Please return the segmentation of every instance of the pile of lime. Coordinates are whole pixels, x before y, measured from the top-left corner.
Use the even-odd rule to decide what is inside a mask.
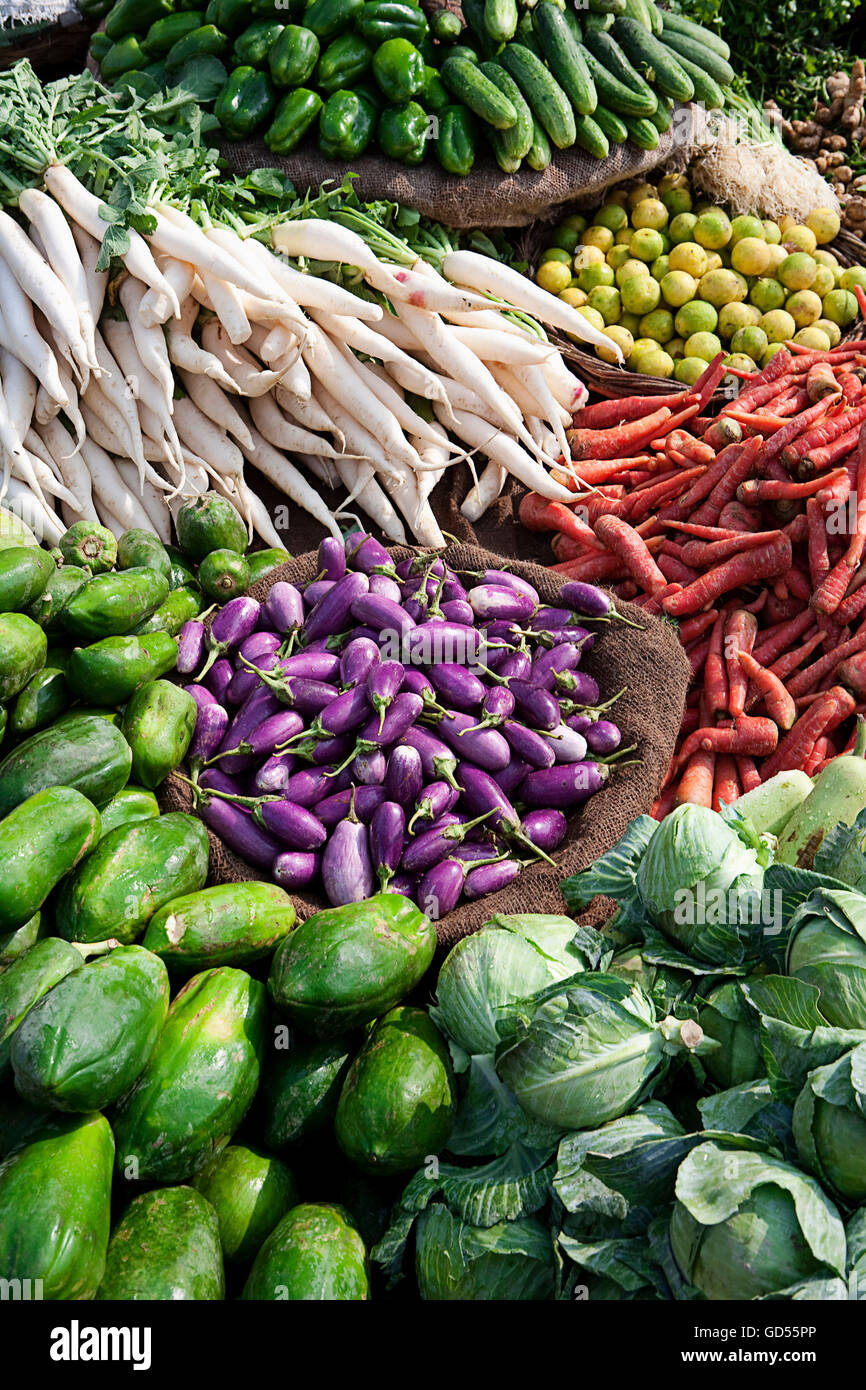
[[[799,223],[789,216],[773,221],[753,215],[730,216],[723,207],[695,199],[685,174],[664,175],[657,186],[645,181],[611,192],[591,220],[581,215],[568,216],[554,230],[536,271],[537,284],[562,298],[618,344],[632,371],[692,384],[719,351],[727,350],[726,364],[745,371],[755,371],[788,341],[828,351],[859,314],[854,285],[866,286],[866,266],[844,268],[826,245],[839,233],[840,221],[833,208],[818,208]],[[617,359],[612,349],[598,347],[596,356],[611,363]]]

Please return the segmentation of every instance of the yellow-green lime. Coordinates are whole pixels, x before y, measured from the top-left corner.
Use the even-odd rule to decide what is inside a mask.
[[[694,231],[694,240],[707,249],[718,251],[727,244],[731,236],[731,222],[723,208],[717,207],[712,207],[699,214]]]
[[[665,192],[677,188],[690,188],[689,180],[685,174],[681,172],[672,171],[663,175],[658,184],[658,193],[660,197]]]
[[[784,349],[784,344],[781,342],[774,342],[769,345],[762,356],[760,363],[760,367],[765,367],[775,353]]]
[[[657,346],[654,351],[643,352],[640,356],[638,370],[644,374],[660,378],[670,378],[673,374],[675,366],[673,358],[662,347]]]
[[[745,354],[757,361],[768,346],[768,339],[766,334],[760,326],[753,325],[740,328],[733,334],[730,345],[733,354]]]
[[[621,310],[620,292],[613,285],[599,285],[589,291],[588,302],[589,306],[601,313],[605,325],[612,325],[618,321]]]
[[[659,345],[652,339],[635,337],[633,343],[633,347],[626,364],[630,370],[641,370],[638,364],[641,357],[647,353],[656,349]]]
[[[578,308],[587,303],[588,295],[578,287],[569,287],[559,293],[558,297],[573,308]]]
[[[665,344],[674,336],[674,328],[673,317],[667,309],[657,309],[641,317],[639,328],[640,336],[652,339],[661,344]]]
[[[576,275],[585,267],[594,264],[601,264],[605,262],[606,253],[596,246],[582,245],[576,252],[573,258],[573,268]]]
[[[561,248],[573,255],[580,241],[580,232],[575,228],[562,225],[556,228],[551,237],[550,248]]]
[[[786,256],[776,270],[776,276],[787,289],[794,291],[810,288],[817,274],[818,264],[811,255],[803,251],[797,251]]]
[[[677,334],[686,340],[695,333],[704,332],[711,333],[716,329],[718,322],[718,312],[710,303],[700,300],[694,300],[681,307],[675,317],[675,329]]]
[[[685,341],[684,349],[686,357],[702,357],[705,361],[709,361],[722,350],[722,345],[718,336],[710,332],[700,332],[691,334]]]
[[[668,211],[664,204],[654,196],[643,199],[632,207],[631,220],[632,227],[636,229],[649,228],[660,231],[668,224]]]
[[[823,316],[843,327],[854,321],[858,313],[858,304],[855,295],[849,290],[842,288],[838,288],[828,292],[823,301]]]
[[[741,302],[732,302],[725,305],[720,309],[718,317],[718,333],[724,339],[730,338],[738,330],[759,324],[760,318],[760,312],[754,305]]]
[[[819,264],[815,278],[810,288],[811,290],[822,298],[834,288],[836,283],[833,269],[828,266]]]
[[[615,203],[625,208],[628,208],[628,190],[620,188],[608,193],[606,199],[607,204]]]
[[[615,233],[627,225],[628,217],[626,210],[619,203],[605,202],[594,216],[594,225],[605,227]]]
[[[801,290],[789,296],[785,303],[785,308],[792,316],[798,329],[805,328],[817,321],[822,315],[822,302],[819,296],[812,290]]]
[[[568,288],[572,279],[570,267],[554,260],[549,260],[540,265],[536,277],[537,283],[543,289],[555,294]]]
[[[694,356],[685,356],[675,363],[675,377],[678,382],[688,385],[694,384],[706,369],[707,362],[702,358]]]
[[[579,306],[576,311],[584,317],[597,328],[602,330],[606,327],[601,314],[587,303],[586,305]]]
[[[638,337],[640,316],[636,314],[628,312],[622,312],[619,321],[619,326],[627,330],[634,337]]]
[[[807,226],[802,224],[796,224],[786,231],[784,239],[787,244],[792,244],[808,254],[813,254],[817,247],[817,239],[814,232]]]
[[[667,228],[668,234],[673,244],[677,244],[693,240],[694,228],[698,219],[692,211],[678,212],[672,219]]]
[[[733,245],[731,252],[731,265],[737,271],[745,275],[762,275],[768,266],[770,259],[770,251],[765,239],[754,236],[744,236]]]
[[[733,218],[731,222],[731,243],[735,244],[744,239],[766,239],[764,226],[760,219],[753,215],[741,214]]]
[[[777,280],[770,278],[763,278],[756,281],[750,289],[749,300],[762,313],[783,307],[787,296],[785,289]]]
[[[688,187],[678,187],[660,192],[660,197],[669,215],[672,219],[684,213],[690,212],[692,207],[692,198]]]
[[[654,261],[656,257],[662,254],[664,245],[661,235],[657,230],[650,228],[641,228],[633,231],[629,244],[632,256],[648,263]]]
[[[805,224],[814,234],[819,245],[831,241],[838,235],[841,225],[839,216],[834,209],[827,207],[822,207],[811,211],[805,220]]]
[[[614,234],[608,227],[592,225],[581,234],[581,241],[582,245],[598,247],[605,254],[614,243]]]
[[[704,274],[707,268],[707,254],[703,248],[696,243],[685,241],[673,246],[668,256],[669,271],[684,271],[696,279]]]
[[[718,308],[731,302],[745,299],[748,288],[745,283],[735,272],[725,269],[718,269],[706,272],[699,280],[698,291],[701,298]]]
[[[720,253],[715,251],[708,251],[706,258],[706,270],[708,271],[723,268],[725,264]]]
[[[613,285],[615,276],[612,267],[603,261],[602,263],[589,265],[579,271],[577,277],[579,287],[587,292],[600,285],[607,286]]]
[[[793,341],[807,348],[828,352],[831,346],[829,336],[814,325],[802,327],[794,336]]]
[[[797,330],[795,321],[790,313],[783,309],[776,309],[761,315],[760,326],[764,331],[770,344],[777,343],[783,343],[794,336]]]
[[[675,337],[668,340],[665,344],[666,351],[676,360],[684,356],[684,340],[680,337]]]
[[[755,360],[745,352],[736,352],[728,355],[724,360],[723,366],[736,369],[740,371],[753,372],[757,370],[757,365]]]
[[[694,298],[697,292],[697,282],[693,276],[686,271],[678,270],[670,270],[660,279],[660,284],[662,295],[666,303],[675,308],[679,308]]]
[[[588,226],[588,220],[583,214],[571,214],[563,219],[560,226],[572,228],[581,233]]]
[[[612,324],[605,329],[606,333],[622,350],[624,357],[628,358],[633,350],[634,342],[632,334],[620,324]],[[612,349],[596,345],[596,356],[604,361],[615,364],[618,360]]]
[[[628,206],[632,209],[641,201],[645,198],[655,198],[657,190],[654,185],[645,181],[638,184],[628,192],[627,196]]]
[[[642,315],[651,312],[657,307],[661,296],[661,291],[658,282],[648,275],[634,275],[620,282],[620,290],[622,305],[626,312]]]
[[[768,243],[777,244],[781,243],[781,231],[777,223],[768,219],[763,219],[762,224],[765,238]]]
[[[626,226],[617,231],[614,238],[614,245],[624,244],[628,245],[632,235],[632,230],[630,226]]]
[[[627,245],[621,244],[615,244],[607,254],[606,259],[608,264],[616,271],[630,258],[630,252]]]
[[[831,347],[835,347],[841,340],[841,329],[839,325],[828,319],[822,317],[812,326],[826,333],[830,341]]]
[[[551,261],[565,264],[570,266],[572,262],[572,258],[568,251],[561,247],[552,246],[547,248],[541,255],[539,260],[539,264],[543,264]]]
[[[650,279],[650,273],[648,265],[644,262],[630,256],[615,272],[615,281],[621,288],[625,280],[637,276],[643,276]]]
[[[843,270],[839,283],[839,287],[844,290],[849,290],[853,291],[855,286],[859,286],[866,291],[866,266],[862,265],[856,265]]]

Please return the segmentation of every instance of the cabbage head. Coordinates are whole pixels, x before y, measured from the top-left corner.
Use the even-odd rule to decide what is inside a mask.
[[[820,989],[819,1009],[822,1016],[834,1027],[850,1029],[866,1029],[866,895],[852,890],[818,888],[798,907],[791,920],[788,940],[787,973]]]
[[[723,1089],[739,1086],[763,1076],[765,1071],[759,1036],[759,1019],[757,1013],[748,1003],[738,982],[728,980],[711,991],[699,1013],[699,1022],[705,1033],[720,1044],[719,1049],[708,1054],[704,1061],[706,1069],[713,1081]]]
[[[436,1203],[422,1212],[417,1223],[415,1264],[418,1286],[422,1299],[434,1301],[539,1301],[552,1299],[554,1294],[554,1251],[550,1233],[539,1220],[526,1216],[485,1228],[469,1225],[451,1212],[446,1206]]]
[[[794,1106],[793,1129],[801,1163],[832,1192],[850,1205],[858,1205],[866,1201],[866,1044],[862,1044],[834,1062],[811,1072]]]

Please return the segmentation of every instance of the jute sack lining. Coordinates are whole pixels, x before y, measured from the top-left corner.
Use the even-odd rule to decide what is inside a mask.
[[[613,775],[609,783],[571,816],[566,840],[554,856],[556,868],[541,862],[524,869],[511,886],[476,902],[462,904],[436,924],[440,947],[447,947],[478,929],[494,913],[536,912],[559,913],[566,911],[560,888],[561,880],[589,865],[620,838],[632,818],[647,810],[658,792],[673,751],[690,676],[688,663],[672,627],[629,604],[619,604],[620,610],[641,628],[615,624],[600,628],[596,644],[581,666],[598,680],[604,700],[624,686],[627,690],[615,706],[615,718],[629,744],[636,743],[638,764],[624,767]],[[507,567],[533,584],[545,604],[556,604],[563,580],[558,574],[537,564],[505,559],[490,551],[456,544],[443,553],[445,561],[458,572]],[[261,879],[265,875],[239,858],[210,830],[210,884]],[[251,589],[252,595],[262,601],[277,580],[304,584],[318,572],[314,551],[287,563]],[[192,796],[187,786],[172,775],[159,791],[162,812],[192,810]],[[303,892],[291,894],[300,921],[329,905],[322,893]],[[415,552],[397,546],[390,551],[396,563]]]

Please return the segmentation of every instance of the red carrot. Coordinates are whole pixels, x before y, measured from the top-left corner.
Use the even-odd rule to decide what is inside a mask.
[[[741,668],[737,659],[740,650],[751,655],[757,634],[757,619],[745,609],[734,609],[727,618],[724,637],[724,653],[729,691],[728,709],[735,720],[744,714],[748,681]]]
[[[581,544],[599,549],[599,544],[591,528],[583,521],[564,503],[545,499],[533,492],[527,492],[521,500],[518,511],[519,520],[532,532],[557,531]]]
[[[817,590],[830,568],[827,533],[825,519],[820,505],[815,498],[808,498],[806,511],[808,530],[808,563],[813,590]]]
[[[859,427],[855,426],[834,438],[827,444],[812,448],[799,459],[798,473],[801,477],[804,473],[810,477],[825,470],[838,461],[847,457],[857,446]]]
[[[843,661],[836,667],[835,675],[839,681],[851,690],[861,699],[866,699],[866,651],[862,651]]]
[[[783,578],[789,592],[793,597],[798,598],[805,602],[809,602],[812,592],[812,588],[809,576],[795,563],[785,574]]]
[[[817,738],[826,733],[833,721],[839,722],[852,712],[855,703],[853,697],[841,687],[835,686],[822,694],[796,722],[761,768],[762,780],[766,781],[778,772],[802,768],[813,748]]]
[[[756,435],[742,446],[723,476],[691,518],[696,523],[715,525],[723,507],[737,496],[739,487],[753,474],[758,458],[762,451],[763,443],[761,436]]]
[[[716,753],[743,754],[754,757],[766,757],[775,750],[778,740],[778,730],[776,724],[768,718],[743,716],[731,727],[707,726],[699,728],[688,736],[679,752],[679,760],[682,766],[699,749]]]
[[[698,749],[691,758],[680,780],[675,797],[675,805],[692,804],[711,808],[714,782],[715,754],[710,750]]]
[[[813,478],[806,482],[783,481],[771,478],[753,479],[741,483],[736,491],[738,499],[746,503],[804,499],[817,494],[825,489],[833,487],[847,477],[845,470],[837,469],[832,473]]]
[[[719,527],[747,534],[761,531],[761,517],[759,511],[748,507],[735,499],[725,504],[719,517]]]
[[[850,372],[841,372],[838,377],[839,387],[846,402],[850,405],[855,405],[862,395],[863,388],[859,378]]]
[[[846,434],[866,420],[866,403],[851,409],[844,409],[833,415],[827,417],[786,446],[782,451],[781,460],[790,471],[796,468],[813,449],[819,449]]]
[[[593,582],[618,580],[627,576],[627,571],[618,555],[604,553],[587,558],[556,563],[550,569],[572,579],[580,579]]]
[[[701,569],[705,569],[736,554],[744,553],[759,546],[771,543],[783,536],[780,530],[757,533],[737,533],[731,538],[711,542],[691,541],[683,547],[683,563]]]
[[[803,769],[807,776],[814,776],[819,766],[836,755],[836,751],[831,739],[826,735],[820,735],[816,740],[811,753],[804,764]]]
[[[866,544],[866,423],[860,427],[858,450],[858,461],[856,491],[856,517],[854,529],[848,548],[845,553],[823,580],[818,590],[812,597],[812,605],[819,613],[832,614],[838,609],[852,578],[858,571]]]
[[[697,678],[705,664],[710,645],[710,638],[705,638],[689,646],[686,650],[693,678]]]
[[[691,463],[711,464],[715,458],[715,451],[707,444],[682,430],[674,430],[661,443],[666,453],[670,454],[671,449],[680,454],[685,455]]]
[[[835,647],[788,681],[788,688],[792,696],[805,695],[827,675],[834,671],[841,662],[859,652],[866,650],[866,624],[861,624],[860,630],[848,641]]]
[[[770,718],[783,729],[790,729],[796,718],[796,710],[793,699],[781,680],[769,670],[761,666],[748,652],[740,650],[735,654],[745,677],[753,682]]]
[[[706,471],[703,466],[697,466],[687,470],[683,470],[674,478],[641,490],[633,500],[629,513],[629,518],[635,520],[657,507],[671,501],[686,489],[691,481]]]
[[[710,635],[709,646],[704,668],[704,696],[708,721],[718,714],[726,714],[728,710],[729,696],[723,644],[727,613],[724,608],[717,616]]]
[[[826,641],[825,634],[818,629],[814,633],[810,633],[799,646],[785,653],[769,665],[769,669],[784,682],[810,654]]]
[[[713,609],[684,620],[678,624],[680,641],[685,646],[695,640],[710,628],[718,615]]]
[[[684,520],[689,518],[694,507],[711,493],[718,483],[726,474],[729,467],[741,454],[745,445],[738,442],[727,446],[719,454],[714,462],[697,482],[693,483],[688,492],[677,502],[660,511],[660,520]]]
[[[601,550],[600,543],[593,547],[574,541],[558,532],[549,537],[551,548],[557,561],[565,561],[583,558],[589,553]]]
[[[616,555],[620,558],[637,584],[650,594],[654,594],[666,588],[668,582],[656,563],[645,541],[626,521],[614,516],[601,516],[595,525],[595,531],[600,540]]]
[[[784,653],[813,626],[814,619],[808,609],[799,613],[792,620],[780,623],[760,634],[761,641],[756,642],[753,655],[762,665],[769,665]]]
[[[676,520],[670,520],[667,524],[669,529],[681,532],[687,536],[707,541],[726,540],[738,538],[739,533],[720,526],[710,525],[702,525],[695,523]]]
[[[654,802],[649,813],[656,821],[662,821],[675,807],[677,803],[677,789],[676,784],[670,784]]]
[[[754,789],[761,784],[761,776],[753,759],[747,756],[741,755],[736,757],[737,770],[744,794]]]
[[[671,408],[665,407],[651,415],[622,426],[602,431],[578,428],[567,431],[573,460],[590,459],[610,459],[627,455],[641,449],[650,441],[672,416]]]
[[[663,550],[658,557],[657,563],[660,570],[669,582],[676,582],[683,586],[692,583],[699,577],[698,572],[685,564],[676,557]]]
[[[696,612],[726,592],[785,572],[791,565],[791,545],[787,537],[781,536],[779,540],[762,548],[736,556],[703,575],[680,593],[665,601],[665,610],[673,616],[687,615]]]
[[[723,805],[732,803],[738,799],[741,793],[736,760],[732,755],[724,754],[717,758],[715,771],[713,801],[713,809],[719,811]]]
[[[663,407],[674,409],[681,407],[687,400],[691,403],[695,398],[694,391],[686,393],[682,390],[671,394],[653,397],[636,395],[593,404],[577,412],[574,417],[575,421],[580,421],[582,427],[603,430],[618,427],[626,423],[643,418]]]

